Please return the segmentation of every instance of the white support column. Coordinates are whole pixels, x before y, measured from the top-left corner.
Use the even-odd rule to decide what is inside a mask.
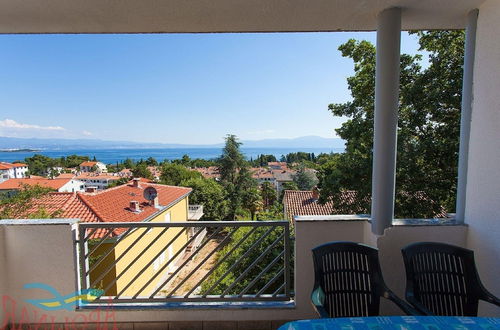
[[[390,8],[379,13],[377,25],[376,64],[374,131],[373,165],[372,188],[372,206],[371,210],[372,232],[377,235],[382,235],[385,228],[391,226],[394,214],[395,178],[397,135],[399,88],[400,60],[401,8]]]
[[[471,121],[472,105],[473,97],[472,93],[473,75],[473,69],[475,54],[476,33],[478,13],[477,8],[469,13],[467,19],[463,73],[462,98],[460,132],[460,143],[458,169],[457,195],[456,206],[456,221],[459,223],[464,223],[464,219],[466,194],[468,163],[469,144]]]

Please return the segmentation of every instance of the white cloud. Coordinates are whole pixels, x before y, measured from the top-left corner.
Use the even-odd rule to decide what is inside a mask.
[[[82,131],[82,134],[85,136],[90,136],[94,135],[90,132],[86,130]]]
[[[60,126],[42,126],[38,125],[28,124],[19,123],[14,120],[10,119],[6,119],[4,120],[0,120],[0,127],[8,129],[25,129],[44,130],[59,131],[63,131],[66,129]]]

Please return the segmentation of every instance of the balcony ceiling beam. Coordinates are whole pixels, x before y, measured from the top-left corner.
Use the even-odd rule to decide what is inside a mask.
[[[404,30],[415,29],[451,29],[464,28],[467,21],[467,13],[471,10],[479,7],[485,0],[382,0],[375,1],[359,0],[191,0],[71,0],[0,0],[0,33],[166,33],[199,32],[265,32],[338,31],[374,31],[377,25],[377,14],[386,8],[397,7],[404,8],[402,20]]]

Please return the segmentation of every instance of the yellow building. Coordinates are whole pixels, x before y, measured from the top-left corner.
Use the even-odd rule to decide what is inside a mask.
[[[192,228],[176,227],[124,227],[110,226],[97,229],[87,229],[85,234],[89,238],[86,243],[87,265],[87,272],[83,275],[89,288],[105,290],[105,296],[133,297],[137,295],[141,297],[149,296],[164,283],[167,278],[172,275],[187,250],[193,248],[193,244],[187,244],[192,235]],[[198,212],[195,218],[191,215],[188,197],[192,190],[188,188],[155,184],[143,179],[135,179],[129,183],[102,191],[89,193],[52,193],[42,198],[39,203],[50,212],[60,210],[60,217],[69,218],[79,218],[83,222],[112,224],[117,222],[126,223],[176,223],[199,219],[203,214]]]

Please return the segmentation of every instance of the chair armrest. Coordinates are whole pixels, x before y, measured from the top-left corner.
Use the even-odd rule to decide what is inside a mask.
[[[487,302],[495,305],[500,307],[500,299],[495,296],[488,291],[483,287],[482,290],[480,299],[481,299]]]
[[[432,316],[436,315],[429,310],[423,305],[411,294],[406,294],[406,301],[408,301],[412,306],[414,308],[420,313],[420,315],[428,316]]]
[[[325,295],[323,290],[319,286],[314,288],[311,294],[311,300],[317,312],[321,318],[329,318],[330,316],[326,309],[324,307],[324,303]]]
[[[416,309],[412,307],[409,303],[400,298],[390,290],[389,289],[384,292],[383,297],[387,299],[388,299],[394,303],[404,312],[408,315],[418,316],[421,315],[425,315]]]

